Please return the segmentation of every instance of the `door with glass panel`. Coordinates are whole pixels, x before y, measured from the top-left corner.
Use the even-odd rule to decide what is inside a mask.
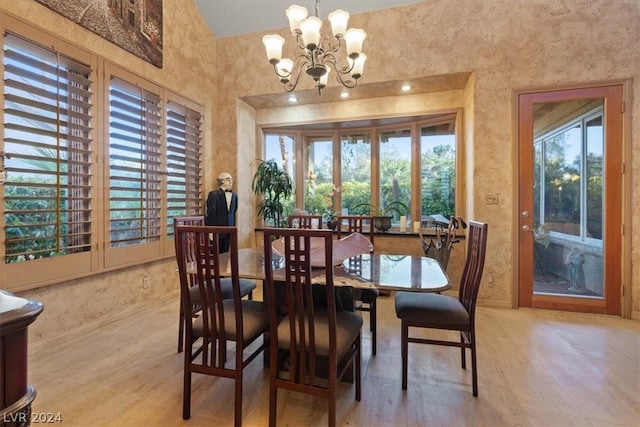
[[[622,198],[622,86],[601,87],[519,95],[519,306],[620,315]]]

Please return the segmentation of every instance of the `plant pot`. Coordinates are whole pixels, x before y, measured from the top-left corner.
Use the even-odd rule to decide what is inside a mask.
[[[391,223],[393,218],[392,216],[374,216],[373,219],[374,227],[379,231],[384,232],[388,231],[391,227]]]
[[[338,220],[331,220],[327,221],[327,228],[333,230],[334,230],[337,228],[338,224]]]

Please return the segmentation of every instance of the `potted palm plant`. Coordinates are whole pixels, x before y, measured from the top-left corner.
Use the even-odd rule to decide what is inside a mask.
[[[394,215],[394,214],[400,217],[408,214],[409,210],[408,206],[404,203],[400,201],[393,201],[382,207],[374,205],[370,203],[364,203],[356,205],[353,209],[357,211],[360,210],[360,214],[366,214],[368,213],[373,216],[374,227],[378,230],[384,232],[390,229]]]
[[[292,179],[285,170],[281,169],[275,161],[259,159],[255,161],[258,165],[252,181],[252,188],[254,193],[262,197],[258,205],[258,213],[263,219],[265,223],[278,227],[283,226],[285,206],[283,202],[289,198],[293,193],[294,187]]]

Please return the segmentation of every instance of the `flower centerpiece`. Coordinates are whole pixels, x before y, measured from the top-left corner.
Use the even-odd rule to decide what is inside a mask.
[[[334,197],[336,193],[340,193],[342,187],[337,187],[333,184],[331,184],[332,188],[328,195],[327,194],[325,213],[324,211],[323,216],[329,229],[335,230],[338,224],[337,219],[338,213],[334,211]]]
[[[319,180],[323,182],[318,183],[318,177],[314,171],[310,170],[305,181],[305,209],[309,214],[322,216],[323,223],[327,224],[327,228],[335,229],[337,222],[337,217],[340,213],[335,211],[336,204],[334,199],[336,195],[341,192],[341,188],[332,183],[328,182],[327,176],[323,175]]]

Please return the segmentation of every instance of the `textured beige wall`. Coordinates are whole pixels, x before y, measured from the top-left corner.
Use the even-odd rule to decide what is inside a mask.
[[[163,69],[158,68],[134,56],[32,0],[0,0],[0,9],[112,61],[175,92],[205,107],[205,145],[210,148],[213,135],[211,121],[216,105],[216,41],[192,1],[174,0],[164,0],[164,24]],[[31,338],[37,340],[53,338],[66,332],[75,333],[112,320],[150,301],[168,296],[178,298],[178,285],[174,259],[168,259],[141,266],[67,282],[22,293],[19,295],[42,301],[46,309],[30,329]],[[207,167],[211,161],[211,149],[205,151],[205,178],[207,183],[213,183],[213,172]],[[146,276],[152,279],[149,289],[142,290],[142,279]],[[176,311],[176,332],[178,315]]]
[[[512,299],[515,182],[513,164],[514,155],[513,94],[516,90],[592,83],[633,78],[631,112],[640,111],[640,2],[636,0],[430,0],[377,13],[352,16],[351,26],[365,28],[369,35],[365,44],[368,58],[364,83],[472,72],[464,91],[433,95],[418,95],[405,100],[383,99],[368,105],[367,114],[391,115],[463,107],[467,159],[466,206],[468,214],[491,225],[486,272],[494,276],[494,286],[483,285],[481,299],[486,304],[509,305]],[[31,0],[0,0],[0,8],[134,71],[205,106],[205,192],[213,185],[216,174],[225,169],[234,175],[241,196],[239,218],[243,243],[249,245],[255,217],[250,190],[252,171],[249,165],[256,153],[256,123],[297,122],[302,117],[346,120],[364,115],[363,103],[302,107],[286,112],[256,111],[238,98],[283,93],[266,60],[260,34],[215,40],[190,0],[164,0],[164,69],[158,69]],[[62,332],[91,326],[118,316],[120,312],[168,294],[177,296],[173,259],[148,265],[48,287],[22,294],[45,302],[45,310],[31,331],[33,338],[50,338]],[[639,117],[637,113],[632,118],[630,174],[640,170]],[[630,192],[634,223],[640,223],[640,183],[636,179]],[[640,319],[640,272],[632,272],[634,317]],[[629,227],[628,235],[633,236],[631,262],[640,266],[640,234]],[[143,292],[137,284],[145,274],[156,278],[155,289]],[[499,192],[501,204],[494,206],[483,205],[484,193]],[[283,36],[287,37],[283,10]]]
[[[467,72],[472,73],[464,93],[466,159],[467,183],[466,209],[469,217],[490,223],[489,247],[481,298],[487,303],[510,306],[514,297],[514,237],[517,230],[515,173],[514,94],[517,90],[554,88],[633,79],[632,98],[627,107],[637,112],[640,105],[640,12],[640,2],[636,0],[430,0],[379,12],[352,16],[349,26],[365,28],[368,34],[365,47],[368,57],[363,84]],[[218,111],[216,127],[217,141],[233,141],[238,126],[250,128],[257,123],[238,122],[236,107],[238,98],[269,94],[282,94],[282,89],[265,57],[260,34],[218,40]],[[361,116],[364,111],[318,104],[290,108],[276,120],[264,119],[265,112],[257,111],[257,122],[273,125],[317,118],[343,120]],[[632,159],[628,159],[630,174],[640,170],[638,138],[640,119],[636,113],[630,122]],[[633,270],[632,308],[635,318],[640,318],[640,272]],[[639,183],[635,180],[628,203],[633,210],[632,224],[640,220]],[[498,192],[499,205],[484,205],[484,195]],[[634,233],[630,225],[627,229],[634,248],[640,248],[640,233]],[[640,265],[640,249],[634,249],[625,261]],[[396,114],[395,103],[380,101],[375,104],[386,108],[385,113]],[[244,174],[245,166],[239,163],[238,180],[251,180],[251,175]],[[236,141],[240,150],[256,150],[248,141]],[[283,27],[278,33],[289,39],[288,29]],[[486,284],[489,275],[493,276],[494,286]],[[222,142],[215,150],[225,150]]]

